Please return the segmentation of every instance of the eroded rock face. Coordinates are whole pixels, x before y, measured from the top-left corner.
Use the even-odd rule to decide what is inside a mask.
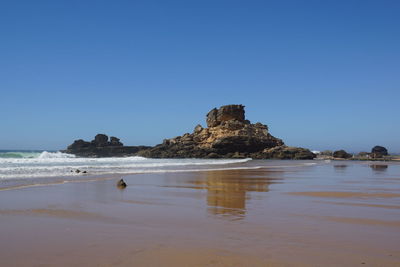
[[[311,159],[316,156],[307,149],[293,148],[285,147],[282,140],[271,135],[268,131],[268,127],[262,123],[251,124],[245,117],[244,105],[228,105],[223,106],[218,109],[214,108],[207,115],[206,121],[208,128],[204,128],[200,125],[197,125],[192,133],[187,133],[182,136],[164,140],[163,143],[145,151],[140,151],[139,155],[156,158],[242,158],[246,157],[263,158],[307,159]],[[279,153],[265,152],[267,150],[275,147],[281,147],[281,154],[286,156],[277,157]]]
[[[119,138],[114,137],[110,137],[110,141],[109,145],[114,146],[123,146],[123,144],[121,143]]]
[[[234,120],[240,122],[244,122],[245,116],[244,106],[242,105],[225,105],[227,106],[223,106],[218,109],[215,108],[210,111],[207,115],[207,120],[206,118],[207,126],[210,127],[215,127],[219,125],[224,122]]]
[[[107,146],[108,144],[108,136],[104,134],[97,134],[92,142],[95,145],[99,147]]]

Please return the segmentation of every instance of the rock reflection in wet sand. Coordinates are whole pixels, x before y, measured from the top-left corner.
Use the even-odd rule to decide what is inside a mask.
[[[233,220],[244,218],[246,211],[246,203],[250,198],[250,192],[269,192],[269,185],[276,182],[274,178],[269,177],[269,172],[261,170],[256,170],[238,171],[232,170],[230,171],[209,171],[200,176],[195,180],[190,182],[197,185],[197,188],[207,190],[207,198],[208,212],[213,215],[220,215]]]
[[[375,171],[382,172],[386,171],[388,167],[388,165],[384,164],[372,164],[371,163],[370,168]]]

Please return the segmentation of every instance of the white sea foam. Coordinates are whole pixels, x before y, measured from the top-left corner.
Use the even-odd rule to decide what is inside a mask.
[[[59,158],[75,158],[75,155],[65,153],[59,152],[61,151],[55,152],[50,152],[44,151],[37,157],[40,159],[50,159]]]
[[[29,157],[25,157],[28,153],[24,152],[5,152],[12,156],[7,157],[7,155],[0,158],[0,179],[24,178],[72,176],[81,175],[75,172],[78,168],[81,172],[85,171],[89,174],[93,175],[115,173],[135,173],[158,172],[166,172],[188,170],[216,169],[222,166],[235,167],[235,164],[245,163],[252,159],[230,159],[226,160],[216,159],[150,159],[142,157],[104,158],[80,158],[73,155],[60,152],[49,152],[45,151],[40,153],[29,153]]]

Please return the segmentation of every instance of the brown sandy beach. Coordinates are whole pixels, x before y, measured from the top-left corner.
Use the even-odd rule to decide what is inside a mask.
[[[388,168],[380,172],[365,164],[348,162],[346,167],[335,168],[333,163],[291,168],[191,172],[124,175],[128,187],[121,191],[115,187],[116,179],[31,187],[0,191],[0,250],[1,266],[268,266],[396,266],[400,266],[400,164],[390,162]]]

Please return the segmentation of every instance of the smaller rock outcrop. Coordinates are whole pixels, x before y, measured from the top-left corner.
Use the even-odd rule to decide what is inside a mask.
[[[110,137],[110,141],[107,135],[103,134],[97,134],[93,140],[89,142],[82,140],[83,139],[76,140],[69,146],[63,152],[72,154],[83,157],[116,157],[131,156],[135,155],[138,151],[150,148],[146,146],[125,146],[121,143],[119,138],[115,137]]]
[[[346,159],[350,158],[354,155],[348,153],[344,150],[337,150],[339,151],[334,151],[333,153],[333,157],[335,158],[339,158]]]
[[[376,146],[372,148],[371,153],[371,157],[374,158],[381,158],[388,155],[388,151],[385,147],[381,146]]]

